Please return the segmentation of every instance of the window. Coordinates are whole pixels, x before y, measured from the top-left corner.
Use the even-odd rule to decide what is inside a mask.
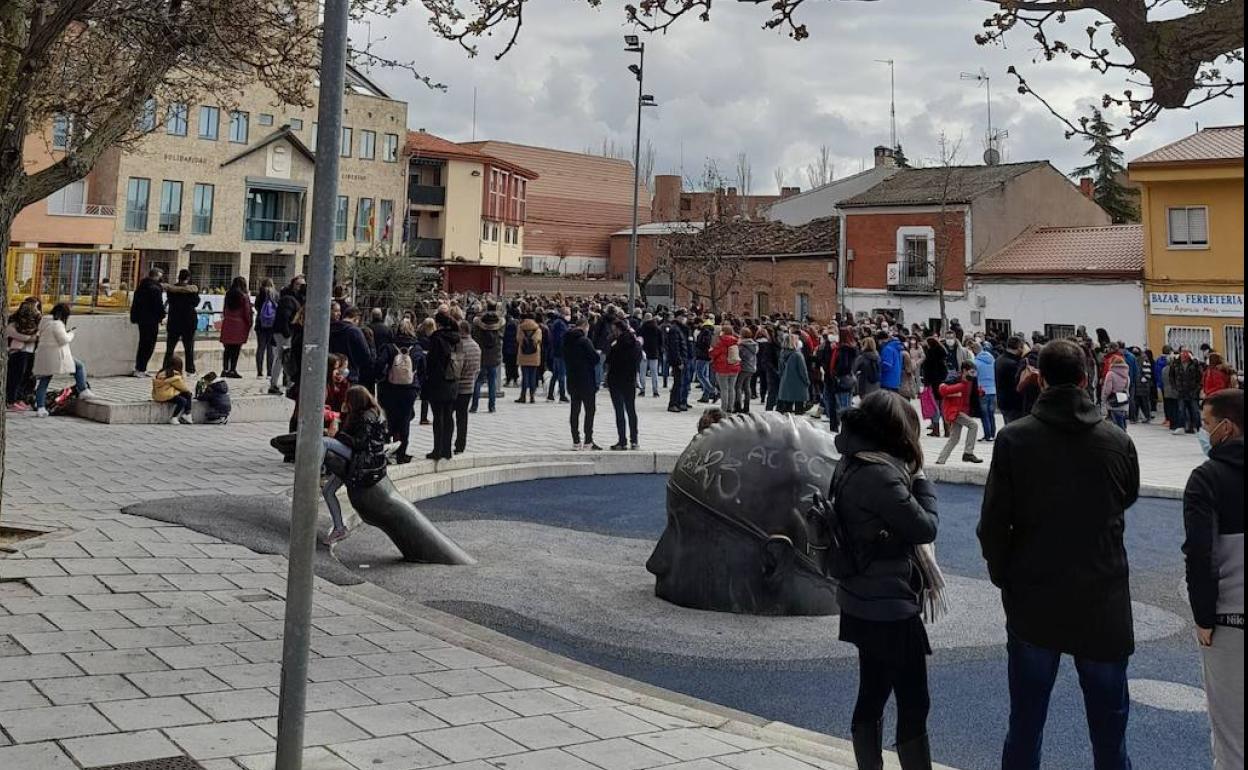
[[[154,98],[149,97],[145,102],[144,106],[137,122],[137,127],[140,132],[144,133],[148,133],[154,130],[156,126],[157,104]]]
[[[1165,342],[1177,352],[1181,347],[1185,347],[1192,351],[1194,355],[1198,355],[1202,344],[1208,344],[1211,348],[1213,344],[1213,335],[1212,328],[1206,327],[1166,326],[1165,331]]]
[[[491,236],[490,241],[493,243],[498,243],[500,236],[500,229],[498,223],[491,223]]]
[[[360,152],[360,159],[372,160],[376,158],[376,132],[368,130],[361,131]]]
[[[1225,361],[1238,372],[1242,374],[1244,371],[1245,359],[1244,325],[1226,325],[1224,329],[1224,345],[1223,349]]]
[[[340,145],[340,156],[349,158],[352,154],[353,138],[353,132],[352,128],[344,126],[342,130]]]
[[[489,242],[490,222],[482,222],[482,229],[481,240],[484,242]]]
[[[302,119],[296,118],[291,118],[288,122],[292,130],[299,131],[303,129],[304,123]]]
[[[794,313],[796,318],[800,320],[804,320],[808,318],[810,310],[810,299],[808,294],[802,293],[795,294],[795,309]]]
[[[754,315],[759,318],[770,315],[769,296],[766,292],[756,292],[754,299]]]
[[[355,231],[355,241],[372,242],[374,238],[373,233],[375,224],[372,198],[360,198],[357,207],[357,215]]]
[[[183,103],[174,103],[169,105],[166,117],[166,134],[174,136],[187,136],[188,111],[188,106]]]
[[[1203,206],[1167,208],[1168,234],[1169,247],[1173,249],[1200,249],[1207,248],[1209,244],[1208,208]]]
[[[235,111],[231,113],[229,132],[229,142],[244,144],[248,142],[249,127],[249,113],[241,111]]]
[[[527,212],[527,180],[519,178],[515,180],[519,190],[518,199],[518,209],[516,217],[518,221],[522,223],[526,220]]]
[[[147,230],[150,190],[150,180],[145,178],[129,178],[127,186],[127,197],[125,229],[131,232],[142,232]]]
[[[164,180],[162,184],[159,222],[158,231],[164,233],[176,233],[180,231],[180,224],[183,184],[179,181]]]
[[[985,333],[995,336],[999,340],[1003,341],[1009,338],[1012,334],[1012,321],[1004,319],[990,319],[985,320]]]
[[[53,118],[52,129],[52,149],[57,150],[64,150],[68,149],[70,142],[72,130],[72,120],[68,115],[57,115]]]
[[[48,214],[53,215],[83,215],[87,213],[86,197],[87,187],[86,180],[78,180],[62,188],[48,197]]]
[[[334,236],[335,241],[342,242],[347,240],[349,216],[349,196],[337,196],[336,204]]]
[[[210,184],[196,183],[193,189],[192,234],[211,235],[215,193],[215,187]]]
[[[397,162],[398,158],[398,135],[386,133],[383,138],[382,159],[385,162]]]
[[[905,278],[926,278],[929,274],[929,239],[924,235],[911,235],[904,238],[904,249],[903,254],[904,270],[903,274]]]
[[[258,115],[258,125],[266,127],[274,125],[274,116],[270,114],[262,113]]]
[[[262,187],[248,188],[246,202],[245,240],[275,242],[302,242],[302,228],[305,193],[300,191],[270,189]]]
[[[380,238],[381,242],[390,242],[392,239],[394,210],[394,201],[382,199],[379,204]]]
[[[1047,340],[1068,339],[1074,337],[1076,333],[1076,328],[1074,325],[1060,324],[1045,324],[1044,329],[1044,334]]]
[[[929,318],[928,321],[927,328],[930,329],[933,334],[939,335],[943,332],[944,324],[942,318]]]
[[[198,138],[216,141],[219,137],[219,127],[220,111],[218,107],[210,106],[201,106],[199,113],[198,128]]]

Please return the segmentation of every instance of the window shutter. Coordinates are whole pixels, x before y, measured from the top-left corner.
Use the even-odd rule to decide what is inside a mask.
[[[1199,207],[1187,209],[1187,217],[1189,232],[1189,242],[1193,244],[1205,245],[1209,243],[1208,222],[1208,208]]]
[[[1190,241],[1190,230],[1187,209],[1181,208],[1173,208],[1168,210],[1169,228],[1169,242],[1174,245],[1187,245]]]

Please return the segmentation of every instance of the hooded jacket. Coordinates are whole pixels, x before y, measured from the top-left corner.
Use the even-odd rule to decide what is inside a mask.
[[[782,350],[780,354],[780,376],[777,400],[799,404],[805,404],[809,398],[809,375],[805,361],[799,350]]]
[[[903,371],[903,349],[901,341],[894,337],[889,339],[879,353],[880,363],[879,386],[891,390],[898,390],[901,384]]]
[[[502,342],[503,322],[496,312],[488,311],[474,320],[472,336],[479,346],[481,353],[480,367],[497,367],[502,363],[503,351]]]
[[[853,372],[856,382],[857,392],[860,397],[864,397],[881,389],[882,385],[882,363],[881,356],[877,352],[867,350],[858,355],[853,365]]]
[[[664,336],[663,343],[664,354],[669,365],[677,367],[684,367],[686,358],[685,352],[687,336],[686,326],[678,321],[671,321],[663,327]]]
[[[163,289],[160,283],[149,277],[145,277],[139,283],[132,298],[130,312],[130,322],[142,326],[151,326],[158,325],[165,317]]]
[[[998,404],[1003,413],[1018,412],[1022,410],[1024,405],[1024,400],[1017,390],[1017,383],[1023,369],[1022,357],[1016,352],[1007,350],[995,360],[994,365],[995,382],[998,399]]]
[[[1114,411],[1126,411],[1129,405],[1125,402],[1119,406],[1112,404],[1109,397],[1114,394],[1129,394],[1130,386],[1130,367],[1124,358],[1120,356],[1112,356],[1110,360],[1102,385],[1102,392],[1107,408]]]
[[[1218,616],[1244,612],[1244,438],[1226,440],[1212,449],[1207,460],[1192,472],[1184,491],[1183,510],[1186,537],[1182,548],[1186,559],[1186,583],[1194,620],[1198,627],[1211,628],[1218,624]]]
[[[563,341],[569,330],[568,322],[560,315],[554,314],[548,325],[549,331],[550,357],[552,359],[562,359]]]
[[[695,337],[695,360],[710,361],[710,351],[713,343],[714,335],[714,327],[713,323],[707,322],[697,329]]]
[[[606,357],[606,378],[609,390],[629,393],[636,387],[638,363],[641,359],[642,351],[637,339],[631,331],[622,330],[617,335]]]
[[[739,340],[738,345],[741,362],[740,367],[741,374],[754,374],[757,370],[757,365],[758,343],[752,337]]]
[[[1103,662],[1121,661],[1135,651],[1127,556],[1124,544],[1125,511],[1137,500],[1140,482],[1138,457],[1130,435],[1105,420],[1086,390],[1072,384],[1044,389],[1030,414],[1009,424],[997,434],[977,531],[992,583],[1001,589],[1008,628],[1022,640],[1046,649]]]
[[[733,334],[721,334],[709,352],[712,371],[718,375],[735,375],[741,373],[741,365],[739,361],[735,363],[729,362],[728,357],[729,348],[734,345],[738,345],[738,358],[739,356],[739,339]]]
[[[573,397],[592,398],[599,385],[596,378],[596,368],[599,361],[599,354],[584,331],[579,328],[573,328],[565,335],[563,345],[563,356],[566,368],[567,390]]]
[[[976,364],[977,376],[981,390],[988,396],[997,396],[995,358],[987,349],[981,349],[974,359]]]
[[[54,318],[50,314],[42,317],[39,327],[38,342],[35,352],[31,373],[36,377],[73,373],[75,369],[75,361],[70,348],[75,335],[73,331],[68,331],[64,323]]]
[[[198,328],[198,310],[200,302],[200,295],[196,286],[189,284],[176,284],[166,287],[168,312],[167,323],[167,331],[174,333],[192,333]]]
[[[517,354],[517,364],[522,367],[536,367],[542,365],[542,349],[543,337],[541,325],[532,319],[524,319],[519,325],[516,332]],[[535,353],[524,353],[526,337],[531,338]]]
[[[461,332],[458,351],[463,355],[463,364],[458,377],[458,395],[463,396],[472,394],[479,373],[482,365],[482,350],[476,341],[470,336],[464,336]]]
[[[293,322],[301,306],[301,302],[294,291],[287,287],[282,290],[279,296],[276,315],[272,329],[273,333],[288,338],[293,334]]]
[[[899,621],[916,616],[920,610],[921,575],[912,558],[914,546],[933,542],[936,538],[938,519],[935,486],[925,478],[911,479],[900,459],[894,464],[868,461],[858,456],[865,452],[882,453],[861,412],[852,410],[845,413],[835,444],[842,457],[832,478],[832,496],[837,511],[844,521],[852,549],[863,571],[842,581],[838,587],[838,601],[841,611],[858,618],[875,621]]]

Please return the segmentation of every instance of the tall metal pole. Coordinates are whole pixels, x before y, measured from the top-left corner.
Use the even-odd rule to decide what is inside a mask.
[[[330,297],[333,278],[334,221],[338,188],[340,146],[342,129],[349,0],[324,0],[318,124],[311,223],[311,246],[308,272],[301,373],[299,384],[299,417],[291,520],[276,756],[276,770],[301,770],[302,760],[312,597],[319,473],[321,458]]]
[[[645,45],[643,40],[639,45],[639,67],[637,75],[638,84],[637,111],[634,156],[634,181],[631,230],[629,254],[628,287],[628,314],[631,314],[635,306],[637,271],[638,217],[640,174],[640,146],[644,73],[644,55]]]
[[[984,76],[987,101],[987,116],[988,148],[993,150],[994,139],[994,135],[992,127],[991,98],[991,91],[990,87],[991,81],[990,77]]]

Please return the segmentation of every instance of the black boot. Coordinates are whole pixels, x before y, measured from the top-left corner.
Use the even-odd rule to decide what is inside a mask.
[[[882,721],[864,723],[856,723],[851,726],[852,743],[858,770],[883,770],[883,750]]]
[[[931,770],[932,765],[928,735],[926,733],[899,745],[896,750],[902,770]],[[855,750],[857,745],[855,740]]]

